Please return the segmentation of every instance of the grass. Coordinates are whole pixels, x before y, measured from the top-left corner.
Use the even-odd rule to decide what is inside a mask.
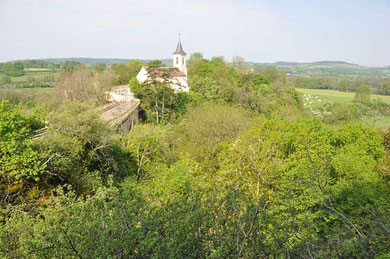
[[[370,119],[369,122],[372,125],[378,128],[385,130],[390,128],[390,116],[383,116],[378,118],[372,119]]]
[[[27,77],[31,76],[35,78],[36,80],[40,80],[48,76],[54,76],[56,79],[60,73],[59,71],[54,72],[50,70],[50,71],[32,72],[25,72],[25,74],[21,76],[11,77],[10,77],[12,82],[25,82],[27,79]],[[0,75],[4,75],[2,74],[0,74]]]
[[[313,110],[321,109],[328,103],[333,103],[337,102],[342,103],[352,104],[356,93],[346,92],[341,92],[333,90],[310,89],[296,88],[296,90],[305,95],[303,97],[305,107],[309,107]],[[390,115],[385,115],[378,117],[369,119],[368,123],[378,128],[385,129],[390,128]],[[379,100],[390,105],[390,96],[378,95],[371,95],[371,100]]]
[[[320,98],[328,100],[329,102],[352,103],[354,99],[355,95],[355,93],[347,92],[341,92],[333,90],[310,89],[297,88],[296,89],[296,90],[304,94],[309,94],[313,96],[317,96]],[[380,100],[385,103],[390,104],[390,96],[378,95],[373,94],[372,96],[371,94],[371,100],[379,99]]]

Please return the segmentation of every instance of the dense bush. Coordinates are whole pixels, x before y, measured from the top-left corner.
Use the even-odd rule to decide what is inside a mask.
[[[352,105],[334,105],[327,107],[332,112],[323,120],[335,124],[330,126],[319,119],[304,118],[298,94],[287,81],[285,74],[272,68],[257,71],[248,75],[242,75],[218,58],[207,61],[199,55],[190,62],[189,71],[194,88],[190,93],[174,94],[164,83],[147,87],[131,79],[130,88],[141,98],[150,123],[135,126],[125,135],[116,134],[113,128],[100,119],[98,111],[89,104],[79,101],[80,96],[87,96],[92,80],[91,71],[84,68],[63,75],[64,90],[73,95],[46,117],[34,113],[26,115],[6,100],[0,104],[0,185],[2,203],[0,209],[0,256],[8,258],[248,258],[385,258],[389,256],[390,189],[389,174],[390,163],[389,132],[381,132],[360,122],[351,122],[355,117],[376,109],[387,109],[380,103],[366,103],[356,102]],[[48,127],[39,138],[31,139],[44,124]],[[110,82],[115,78],[105,72],[100,74]],[[75,77],[83,81],[76,88],[72,88]],[[96,95],[85,99],[96,106]]]

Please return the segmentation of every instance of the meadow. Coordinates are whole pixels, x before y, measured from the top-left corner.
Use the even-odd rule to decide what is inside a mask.
[[[55,78],[61,73],[58,71],[53,72],[52,70],[39,70],[33,71],[27,70],[24,75],[20,76],[12,77],[10,77],[12,82],[23,82],[27,81],[27,78],[31,76],[35,78],[37,80],[41,80],[49,76],[54,76]]]
[[[341,92],[333,90],[309,89],[300,88],[296,88],[296,90],[303,94],[304,107],[314,110],[323,109],[326,104],[332,104],[337,102],[342,103],[348,104],[352,104],[354,100],[355,93],[351,92]],[[390,115],[383,115],[368,119],[368,123],[378,128],[385,129],[390,128]],[[390,96],[381,95],[377,95],[373,94],[371,97],[371,101],[375,101],[375,100],[390,104]]]
[[[296,88],[297,91],[304,94],[309,94],[313,96],[317,96],[320,98],[325,99],[332,103],[336,102],[345,103],[353,103],[354,98],[356,93],[352,92],[343,92],[332,90],[312,89]],[[388,104],[390,104],[390,96],[372,94],[371,96],[371,100],[379,100]]]

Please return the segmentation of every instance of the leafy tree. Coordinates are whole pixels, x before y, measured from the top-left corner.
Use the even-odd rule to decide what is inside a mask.
[[[136,60],[130,60],[128,65],[124,64],[118,64],[114,66],[114,72],[118,75],[117,84],[128,84],[131,78],[135,77],[138,73],[142,67],[142,63],[140,61]]]
[[[65,105],[57,112],[50,116],[49,128],[42,138],[39,139],[36,144],[40,151],[41,159],[46,162],[48,177],[47,182],[54,185],[69,183],[79,192],[88,191],[95,180],[96,176],[103,178],[112,175],[120,177],[128,174],[130,169],[122,159],[124,155],[119,149],[118,144],[113,136],[114,130],[105,122],[101,120],[97,111],[84,103],[73,102]]]
[[[151,125],[138,125],[133,128],[125,137],[122,142],[123,144],[124,150],[130,154],[131,160],[135,162],[136,173],[135,171],[137,182],[143,178],[147,177],[147,173],[150,173],[153,163],[156,163],[164,161],[163,153],[165,144],[164,143],[166,136],[166,130],[159,126]]]
[[[194,160],[198,162],[207,170],[213,170],[217,167],[216,158],[222,148],[224,142],[234,141],[234,139],[240,131],[247,129],[250,125],[252,120],[247,111],[237,108],[210,103],[199,106],[190,111],[187,116],[185,116],[184,121],[178,128],[174,134],[175,141],[171,144],[173,147],[173,151],[176,156],[184,155],[188,155]]]
[[[199,52],[195,52],[191,54],[189,61],[193,61],[202,60],[203,58],[203,54]]]
[[[237,69],[242,70],[244,70],[248,68],[248,65],[243,57],[237,56],[233,56],[232,61],[232,66]]]
[[[2,75],[4,76],[0,76],[0,85],[3,84],[7,84],[12,82],[11,78],[8,76]]]
[[[95,71],[99,72],[99,73],[104,71],[106,68],[106,64],[104,63],[97,63],[96,65],[95,63],[94,69],[95,67]]]
[[[2,65],[1,70],[5,75],[12,76],[20,76],[24,74],[24,68],[23,63],[19,62],[15,62],[13,63],[6,63]]]
[[[135,77],[139,72],[143,65],[139,60],[130,60],[128,64],[129,70],[129,74],[130,78]]]
[[[62,103],[67,101],[74,102],[74,101],[89,102],[96,105],[100,105],[106,103],[106,91],[107,87],[103,85],[97,80],[92,72],[88,69],[84,67],[80,67],[80,68],[72,72],[63,72],[59,77],[56,85],[57,95]]]
[[[353,105],[347,104],[343,104],[336,102],[326,108],[327,113],[324,114],[324,121],[330,123],[341,122],[345,122],[354,120],[358,118],[357,110],[355,106]]]
[[[166,65],[160,60],[153,60],[149,62],[148,61],[147,66],[156,67],[162,67]]]
[[[84,66],[82,63],[75,61],[65,61],[62,65],[62,67],[65,71],[72,72]]]
[[[358,102],[362,103],[366,103],[370,102],[370,99],[372,91],[371,87],[370,87],[366,85],[361,85],[356,88],[355,100]]]
[[[44,126],[43,119],[36,114],[26,115],[22,115],[20,111],[20,105],[16,106],[11,105],[8,100],[3,99],[0,105],[0,201],[2,206],[19,198],[19,194],[25,189],[29,189],[29,183],[36,183],[40,181],[44,173],[45,163],[40,161],[38,152],[34,150],[30,139],[37,133],[34,132]]]
[[[130,82],[130,88],[137,98],[141,99],[141,104],[146,112],[147,114],[147,120],[158,123],[164,123],[175,120],[175,105],[178,98],[178,95],[174,93],[173,89],[170,87],[169,82],[171,78],[169,71],[165,72],[160,76],[162,80],[156,78],[155,74],[152,71],[148,82],[140,84],[135,77]]]

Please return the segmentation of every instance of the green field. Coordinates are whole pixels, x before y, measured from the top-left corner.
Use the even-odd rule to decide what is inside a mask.
[[[59,71],[54,72],[52,71],[45,71],[43,72],[25,72],[25,74],[21,76],[11,77],[10,77],[12,82],[25,82],[27,79],[27,77],[31,76],[35,78],[36,80],[40,80],[43,79],[48,76],[54,76],[56,79],[60,73]],[[2,75],[4,75],[0,73],[0,77]]]
[[[317,96],[320,98],[328,100],[330,102],[352,103],[354,99],[355,95],[355,93],[349,92],[341,92],[333,90],[310,89],[297,88],[296,89],[296,90],[304,94],[309,94],[313,96]],[[372,96],[371,94],[371,100],[379,100],[388,104],[390,104],[390,96],[378,95],[373,94]]]
[[[356,93],[346,92],[341,92],[333,90],[308,89],[297,88],[295,89],[303,95],[304,106],[313,110],[322,109],[326,104],[338,102],[341,103],[347,103],[352,104]],[[382,116],[375,118],[370,119],[368,122],[376,127],[383,129],[386,129],[390,127],[390,115],[385,115],[387,116]],[[390,104],[390,96],[378,95],[371,95],[371,100],[379,100],[385,103]]]

